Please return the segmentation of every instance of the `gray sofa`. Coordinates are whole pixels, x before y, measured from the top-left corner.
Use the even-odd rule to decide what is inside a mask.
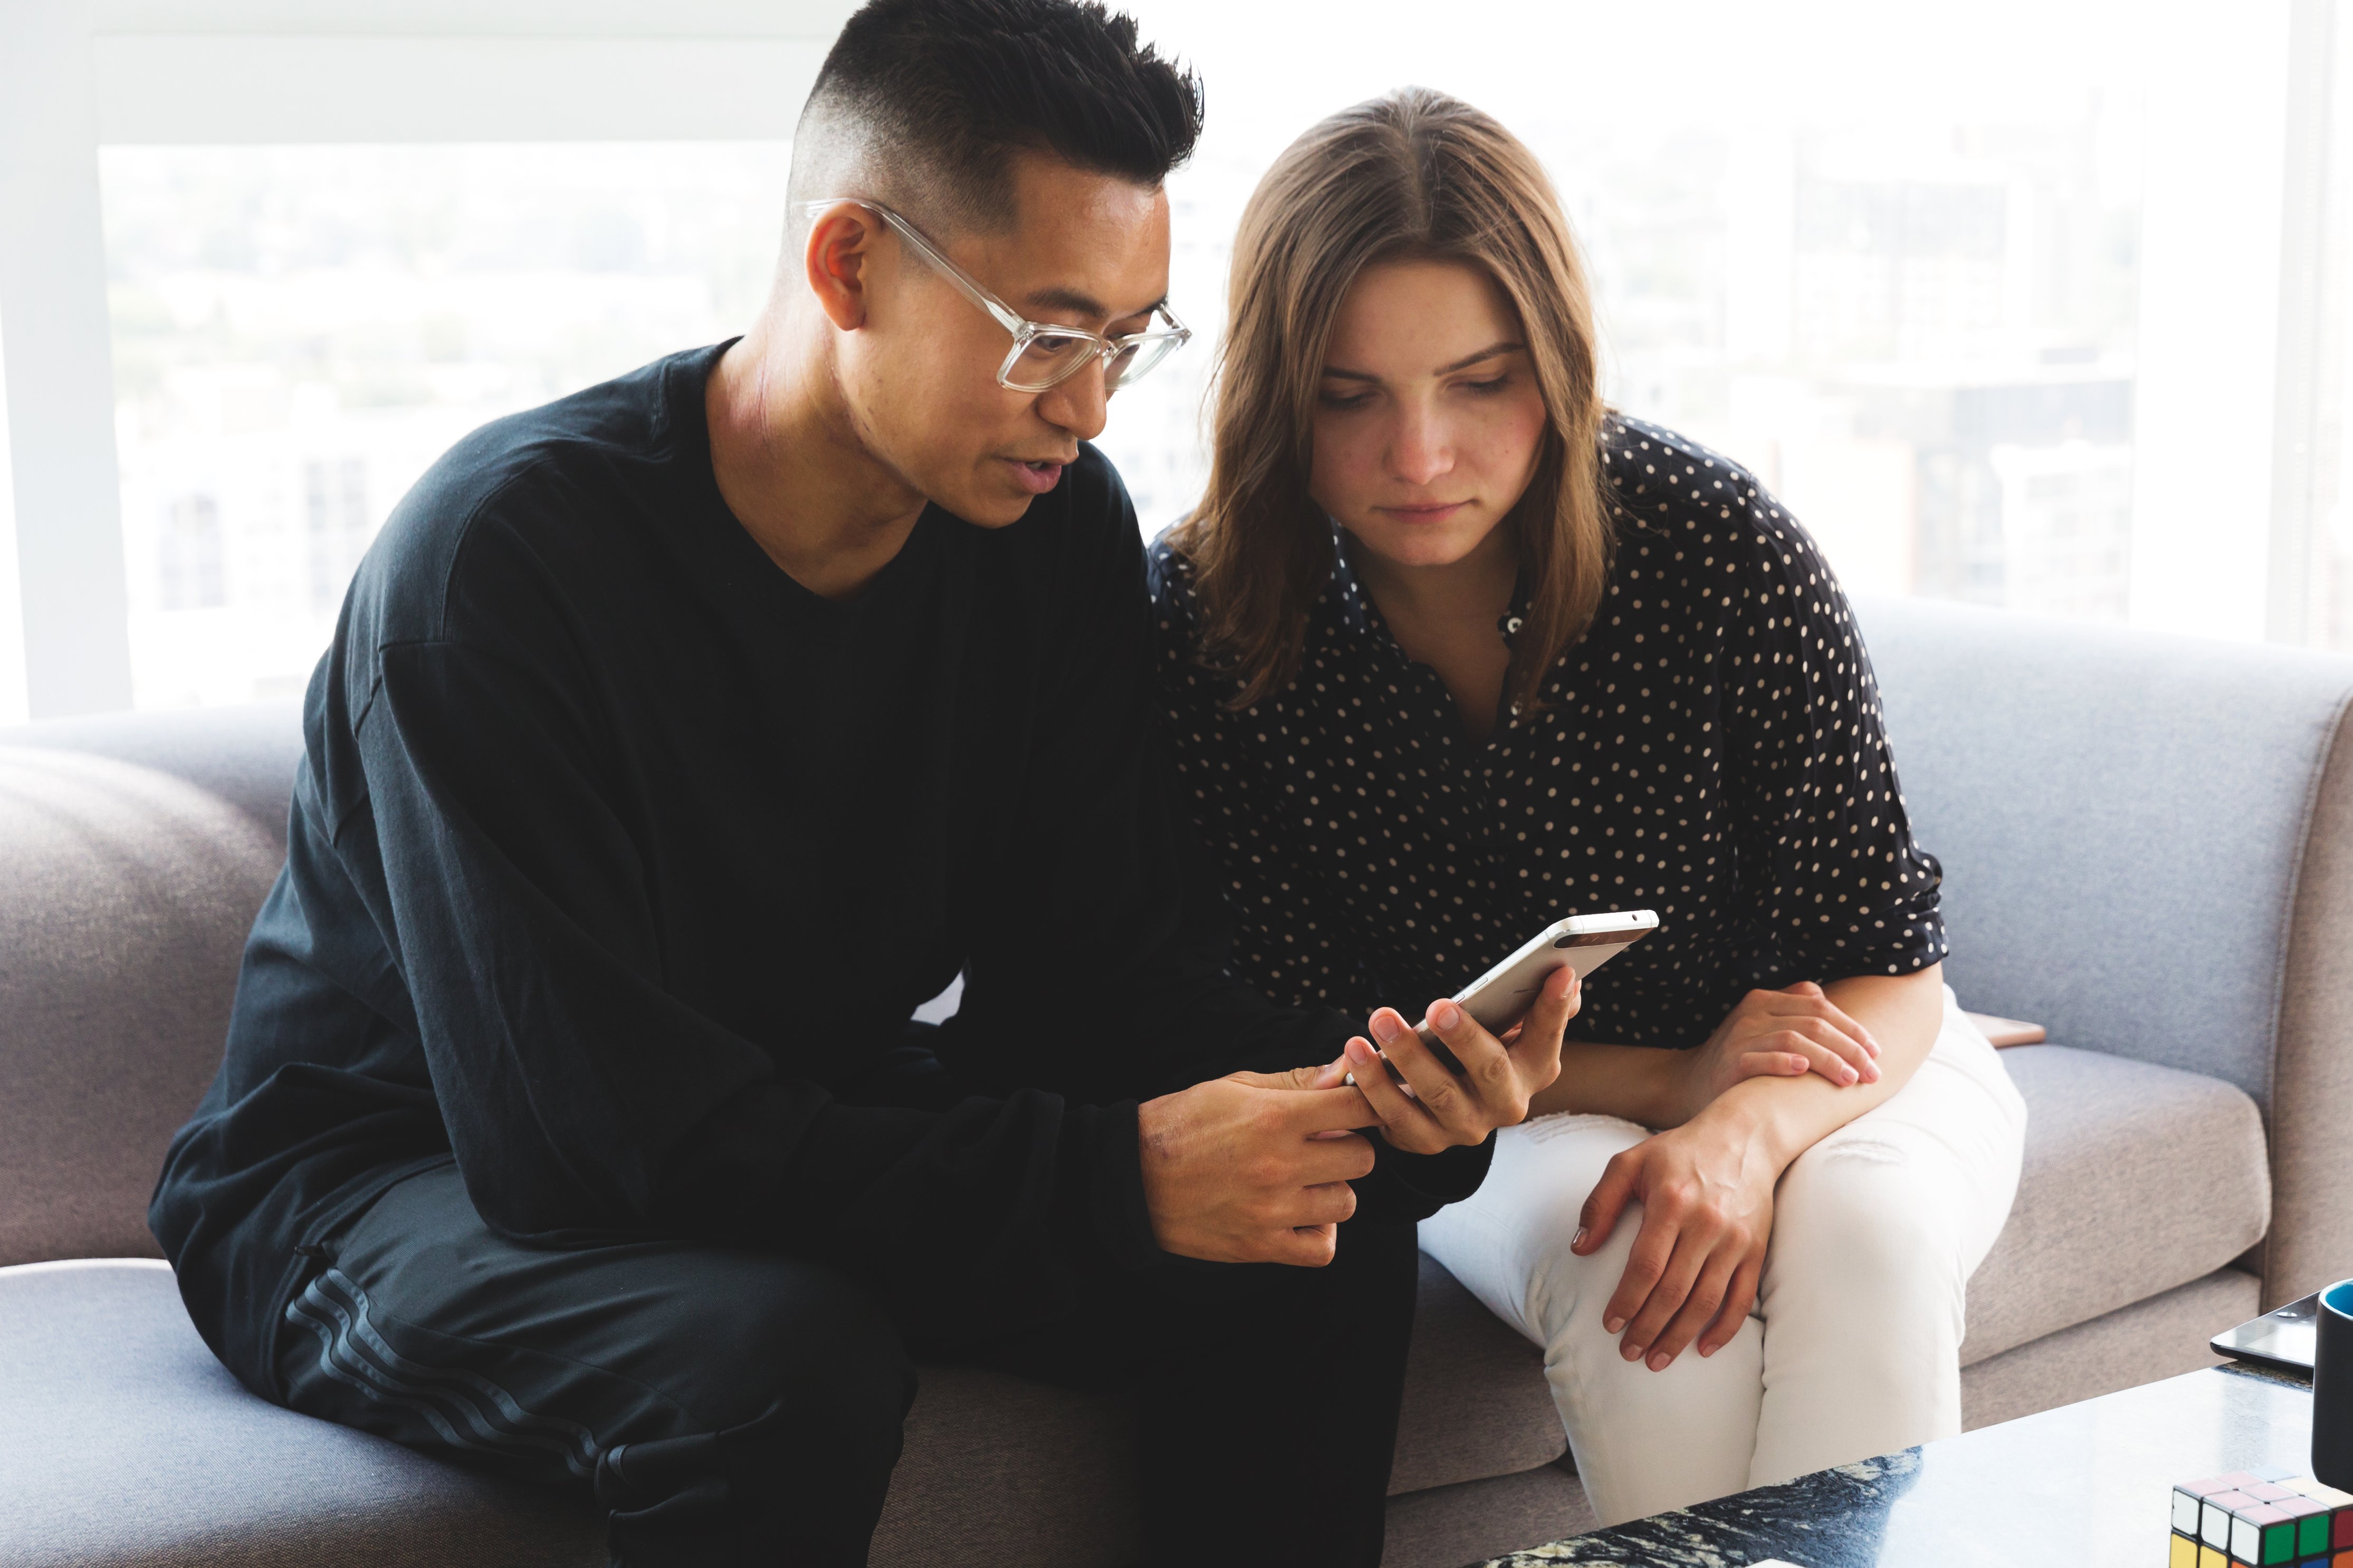
[[[1945,860],[1955,985],[1969,1007],[2048,1024],[2053,1043],[2004,1053],[2032,1110],[2024,1181],[2008,1230],[1971,1285],[1964,1400],[1973,1426],[2201,1365],[2211,1332],[2353,1268],[2353,1168],[2338,1152],[2353,1107],[2353,760],[2340,730],[2353,660],[2053,625],[1931,605],[1888,601],[1863,607],[1905,780],[1922,837]],[[520,1490],[262,1403],[233,1384],[189,1328],[142,1219],[162,1148],[214,1070],[245,927],[276,869],[298,736],[286,707],[65,721],[0,731],[0,1563],[583,1564],[603,1561],[598,1528],[575,1494]],[[1110,1564],[1133,1555],[1125,1418],[1110,1405],[966,1370],[927,1373],[874,1552],[877,1563]],[[1535,1356],[1426,1259],[1408,1410],[1393,1481],[1391,1563],[1451,1565],[1589,1524]]]

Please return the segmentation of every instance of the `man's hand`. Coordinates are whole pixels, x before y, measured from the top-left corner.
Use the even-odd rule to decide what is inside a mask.
[[[1449,999],[1431,1004],[1425,1019],[1462,1066],[1460,1076],[1446,1068],[1393,1008],[1380,1008],[1372,1015],[1369,1026],[1411,1093],[1403,1091],[1369,1042],[1360,1037],[1347,1042],[1342,1060],[1324,1070],[1335,1078],[1345,1068],[1378,1119],[1385,1140],[1407,1152],[1428,1153],[1483,1142],[1495,1129],[1525,1121],[1531,1096],[1550,1085],[1559,1071],[1563,1032],[1580,1004],[1577,973],[1565,966],[1547,976],[1535,1003],[1522,1022],[1499,1041]]]
[[[1698,1334],[1704,1357],[1730,1342],[1753,1306],[1771,1231],[1774,1192],[1784,1164],[1741,1116],[1720,1110],[1654,1136],[1612,1158],[1583,1207],[1572,1251],[1588,1257],[1607,1242],[1629,1200],[1641,1202],[1643,1215],[1621,1281],[1603,1311],[1606,1331],[1624,1331],[1620,1354],[1662,1371]]]
[[[1757,1076],[1800,1077],[1810,1071],[1841,1087],[1880,1080],[1880,1046],[1870,1031],[1831,1001],[1820,985],[1805,981],[1782,989],[1749,991],[1700,1048],[1686,1054],[1674,1110],[1662,1124],[1677,1126],[1692,1119],[1732,1085]]]
[[[1352,1216],[1356,1202],[1349,1182],[1372,1172],[1375,1155],[1370,1142],[1354,1131],[1379,1121],[1355,1087],[1315,1087],[1331,1069],[1313,1068],[1279,1075],[1240,1072],[1148,1101],[1139,1108],[1139,1148],[1145,1199],[1157,1244],[1167,1253],[1218,1262],[1272,1262],[1320,1268],[1335,1256],[1337,1225]]]

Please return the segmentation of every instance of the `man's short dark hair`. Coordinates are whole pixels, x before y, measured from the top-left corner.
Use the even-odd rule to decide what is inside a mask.
[[[790,196],[795,204],[839,195],[860,195],[902,208],[918,222],[998,230],[1013,220],[1012,157],[1022,151],[1048,153],[1082,170],[1155,186],[1194,150],[1203,118],[1198,76],[1139,42],[1136,21],[1088,0],[871,0],[849,19],[821,68],[796,134]]]

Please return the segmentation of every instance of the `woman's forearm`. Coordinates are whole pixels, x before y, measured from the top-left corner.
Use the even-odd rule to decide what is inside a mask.
[[[1573,1041],[1564,1047],[1559,1077],[1532,1100],[1529,1115],[1571,1112],[1613,1115],[1656,1130],[1676,1126],[1704,1113],[1744,1123],[1752,1134],[1765,1137],[1784,1165],[1824,1135],[1883,1102],[1907,1080],[1932,1047],[1942,1022],[1943,995],[1940,966],[1906,975],[1854,977],[1832,983],[1824,989],[1830,1002],[1880,1043],[1877,1081],[1840,1086],[1813,1072],[1800,1077],[1765,1076],[1747,1079],[1718,1094],[1691,1080],[1693,1052]]]
[[[1560,1073],[1552,1085],[1531,1099],[1530,1116],[1567,1112],[1610,1115],[1653,1129],[1681,1119],[1672,1113],[1683,1053],[1675,1050],[1572,1041],[1563,1044]]]
[[[1824,987],[1831,1002],[1868,1030],[1881,1047],[1878,1080],[1840,1086],[1814,1073],[1790,1078],[1762,1077],[1746,1079],[1725,1089],[1694,1119],[1722,1120],[1761,1140],[1771,1157],[1784,1169],[1816,1142],[1885,1101],[1904,1087],[1927,1057],[1942,1026],[1944,1004],[1940,965],[1903,976],[1859,976],[1832,983]]]

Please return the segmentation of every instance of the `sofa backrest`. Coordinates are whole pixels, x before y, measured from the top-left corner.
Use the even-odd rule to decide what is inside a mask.
[[[1915,600],[1862,600],[1858,612],[1877,668],[1902,779],[1922,841],[1944,861],[1952,982],[1968,1006],[2046,1023],[2056,1041],[2226,1078],[2263,1105],[2274,1154],[2274,1224],[2265,1289],[2274,1300],[2342,1275],[2353,1255],[2353,1163],[2339,1153],[2353,1116],[2353,734],[2343,721],[2353,686],[2353,659],[2060,623]],[[0,1265],[65,1256],[153,1255],[142,1213],[164,1149],[216,1069],[243,939],[278,868],[301,734],[293,703],[118,717],[0,729]]]
[[[2295,650],[2089,626],[1931,602],[1864,599],[1857,608],[1879,680],[1902,784],[1920,841],[1944,863],[1950,980],[1968,1007],[2047,1024],[2055,1041],[2221,1077],[2266,1102],[2291,920],[2316,794],[2353,690],[2353,659]]]
[[[1857,610],[1878,675],[1902,784],[1921,841],[1944,862],[1950,982],[1968,1007],[2046,1024],[2052,1040],[2220,1077],[2248,1091],[2263,1110],[2273,1161],[2274,1226],[2263,1264],[2267,1303],[2288,1300],[2343,1275],[2353,1259],[2353,1163],[2342,1153],[2353,1114],[2353,658],[2057,622],[1915,600],[1863,599]]]
[[[80,1256],[155,1256],[143,1212],[168,1140],[199,1100],[218,1065],[245,934],[282,860],[287,808],[301,742],[297,708],[274,703],[249,709],[121,716],[0,729],[0,1265]]]

